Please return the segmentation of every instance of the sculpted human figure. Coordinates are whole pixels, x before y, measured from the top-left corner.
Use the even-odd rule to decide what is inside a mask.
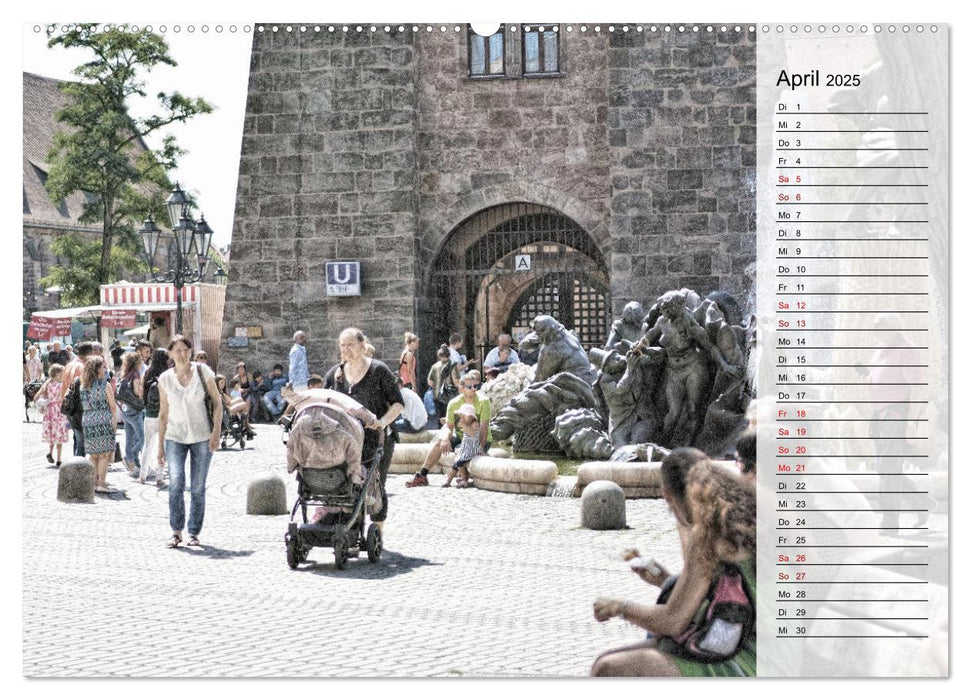
[[[638,301],[631,301],[624,308],[620,319],[615,320],[612,325],[604,348],[616,350],[622,354],[627,352],[639,341],[643,334],[642,325],[645,315],[643,307]]]
[[[689,440],[697,429],[699,408],[708,379],[708,373],[701,351],[706,352],[722,372],[734,378],[742,369],[728,363],[717,346],[711,342],[705,329],[695,319],[686,306],[687,296],[684,290],[668,292],[660,297],[657,304],[661,315],[632,352],[641,354],[646,347],[657,346],[666,350],[666,360],[664,380],[668,411],[664,418],[663,429],[665,439],[670,440],[675,429],[683,426]],[[684,411],[687,415],[679,421]]]
[[[658,421],[655,417],[656,410],[653,396],[656,389],[658,369],[663,362],[665,353],[662,348],[646,348],[642,352],[623,355],[615,350],[606,351],[594,350],[590,354],[600,360],[601,371],[597,382],[603,394],[608,412],[608,433],[612,444],[617,447],[651,440],[656,432]]]
[[[590,363],[578,339],[553,317],[541,314],[534,319],[533,328],[541,344],[534,381],[541,382],[560,372],[569,372],[591,385],[596,381],[596,373]]]

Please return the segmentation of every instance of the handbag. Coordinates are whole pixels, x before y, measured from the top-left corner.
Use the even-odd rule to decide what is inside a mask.
[[[112,463],[122,462],[123,460],[120,444],[116,440],[115,446],[114,455]]]
[[[451,373],[454,363],[450,362],[440,371],[439,380],[441,387],[439,393],[439,400],[446,404],[460,394],[458,388],[451,380]]]
[[[134,391],[131,380],[124,379],[120,382],[116,394],[116,398],[128,406],[132,411],[137,412],[144,410],[144,404],[141,398]]]
[[[734,564],[722,563],[719,576],[712,583],[703,602],[689,626],[681,634],[674,637],[659,637],[658,649],[687,660],[705,663],[716,663],[728,660],[735,656],[751,632],[755,619],[754,607],[742,575]],[[666,603],[677,577],[671,577],[665,584],[658,599],[659,604]]]
[[[196,365],[197,372],[204,391],[204,401],[210,432],[214,430],[215,424],[213,418],[213,408],[212,399],[207,388],[204,377],[201,371],[201,365],[197,364]]]

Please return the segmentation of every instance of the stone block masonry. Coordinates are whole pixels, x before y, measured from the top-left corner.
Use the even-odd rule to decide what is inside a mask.
[[[413,329],[416,270],[414,238],[417,227],[416,174],[417,161],[415,63],[413,33],[297,32],[271,31],[271,24],[254,35],[223,336],[232,336],[237,325],[263,325],[263,339],[251,339],[247,348],[226,348],[220,368],[229,372],[239,358],[264,371],[277,362],[285,364],[293,333],[297,328],[308,331],[308,358],[311,371],[324,372],[337,361],[337,335],[344,326],[358,326],[367,332],[382,358],[394,356],[403,333]],[[325,262],[332,260],[356,260],[361,262],[362,297],[328,298],[325,291]]]
[[[608,131],[611,145],[611,186],[610,218],[612,303],[616,315],[630,298],[649,303],[666,290],[689,286],[703,295],[718,288],[736,294],[743,305],[753,306],[755,249],[755,34],[741,23],[742,32],[722,31],[674,32],[610,34],[609,43]]]
[[[266,23],[254,36],[223,336],[244,325],[263,325],[263,338],[221,353],[221,369],[230,372],[236,359],[263,370],[285,360],[295,329],[309,332],[308,355],[312,371],[324,371],[337,361],[337,333],[347,325],[362,327],[393,370],[406,330],[422,334],[420,363],[425,372],[448,333],[469,327],[457,321],[473,309],[474,288],[447,323],[440,321],[450,301],[439,299],[430,279],[441,258],[459,267],[479,232],[462,229],[463,222],[492,207],[519,202],[562,213],[581,227],[602,254],[614,315],[632,298],[649,304],[667,289],[690,286],[703,295],[718,288],[733,292],[750,307],[755,257],[755,36],[746,29],[708,32],[560,32],[560,73],[540,79],[522,76],[521,32],[505,31],[505,76],[469,78],[466,31],[369,30],[370,26],[300,31]],[[324,267],[329,260],[360,260],[363,284],[361,298],[327,298]]]

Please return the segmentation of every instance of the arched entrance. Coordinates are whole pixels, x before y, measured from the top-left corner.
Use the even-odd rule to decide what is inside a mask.
[[[434,347],[447,339],[451,332],[461,332],[472,346],[469,353],[481,361],[500,332],[510,332],[517,338],[529,330],[529,323],[538,314],[550,314],[575,331],[586,348],[604,344],[609,325],[610,295],[609,279],[602,253],[586,231],[572,219],[551,207],[523,202],[514,202],[486,208],[461,222],[449,235],[428,272],[424,307],[419,313],[426,342],[423,347],[425,361],[434,361]]]

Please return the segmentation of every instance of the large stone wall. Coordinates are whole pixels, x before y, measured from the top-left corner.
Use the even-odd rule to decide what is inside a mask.
[[[611,281],[615,314],[631,299],[650,302],[666,290],[689,286],[703,295],[718,288],[737,294],[745,304],[754,289],[755,239],[755,34],[743,23],[741,32],[728,31],[700,32],[614,33],[610,38],[609,134],[611,161]]]
[[[447,236],[462,220],[491,205],[521,200],[558,209],[583,225],[602,249],[609,247],[609,235],[605,225],[610,193],[609,172],[610,162],[607,138],[607,37],[577,34],[561,41],[561,78],[521,78],[519,34],[507,32],[505,47],[507,78],[468,78],[466,34],[451,32],[422,35],[418,46],[419,122],[419,149],[420,245],[424,256],[434,256]]]
[[[561,33],[561,77],[520,78],[520,39],[516,33],[506,33],[507,78],[469,79],[465,31],[359,32],[280,30],[255,33],[243,144],[224,336],[240,325],[263,325],[264,339],[222,354],[225,370],[239,357],[262,369],[285,359],[294,329],[308,330],[311,369],[324,371],[336,358],[336,335],[345,325],[358,325],[370,335],[382,359],[396,359],[404,331],[425,332],[437,300],[430,298],[430,271],[459,224],[492,205],[521,201],[558,210],[581,225],[606,257],[615,314],[632,298],[648,303],[665,290],[688,285],[703,294],[719,288],[740,294],[744,303],[754,284],[755,236],[755,36],[747,32]],[[324,292],[324,262],[339,259],[360,259],[365,292],[360,299],[328,299]],[[447,338],[423,336],[422,365],[428,367],[435,346]]]
[[[223,331],[228,337],[238,325],[262,325],[264,338],[245,348],[230,348],[222,354],[223,369],[229,370],[238,358],[264,370],[286,359],[294,330],[307,330],[310,371],[324,371],[337,360],[337,335],[344,326],[360,326],[372,338],[380,357],[393,357],[404,331],[412,329],[417,271],[415,259],[416,95],[414,80],[415,51],[412,33],[288,32],[283,29],[255,33],[241,156],[229,282]],[[363,296],[356,298],[328,298],[325,293],[325,261],[360,260]]]

